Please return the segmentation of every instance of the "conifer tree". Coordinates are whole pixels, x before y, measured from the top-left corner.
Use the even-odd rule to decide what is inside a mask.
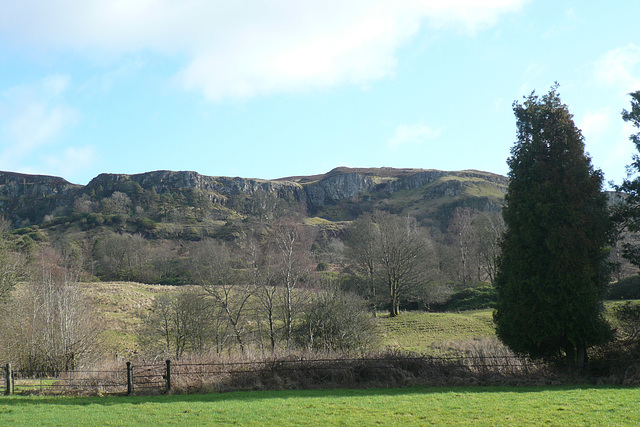
[[[612,332],[603,317],[603,298],[607,289],[610,269],[607,260],[612,227],[609,217],[606,194],[602,190],[603,174],[592,166],[590,158],[585,154],[583,136],[574,123],[567,106],[561,102],[555,85],[545,96],[529,95],[522,104],[515,102],[513,107],[517,122],[517,140],[508,159],[510,181],[503,212],[506,228],[503,238],[496,282],[498,300],[494,314],[498,337],[516,353],[553,361],[563,356],[569,367],[582,367],[586,364],[588,347],[608,341]]]

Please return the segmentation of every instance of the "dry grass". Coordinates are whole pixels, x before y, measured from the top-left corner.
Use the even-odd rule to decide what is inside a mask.
[[[184,287],[157,285],[150,285],[132,282],[92,282],[80,284],[88,299],[95,308],[103,323],[104,330],[102,337],[104,351],[108,354],[115,356],[131,357],[141,351],[137,338],[141,328],[143,320],[148,313],[153,303],[154,298],[165,293],[177,292],[188,287]]]

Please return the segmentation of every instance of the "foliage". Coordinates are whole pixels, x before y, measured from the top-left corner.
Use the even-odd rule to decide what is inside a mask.
[[[636,339],[640,333],[640,305],[636,302],[626,302],[625,304],[616,306],[614,309],[614,315],[619,325],[618,329],[626,340],[630,341]]]
[[[504,236],[496,283],[498,298],[494,317],[497,325],[497,334],[513,351],[536,358],[553,359],[564,355],[568,366],[583,366],[586,362],[586,349],[609,340],[611,334],[603,315],[602,300],[607,291],[609,275],[606,246],[610,241],[611,231],[606,196],[602,189],[603,174],[593,167],[589,157],[585,155],[583,138],[566,105],[562,103],[555,87],[541,98],[532,93],[522,104],[514,103],[514,111],[517,121],[518,137],[508,161],[510,181],[503,213],[507,230]]]
[[[468,288],[457,292],[452,295],[443,306],[443,310],[448,311],[477,310],[480,309],[490,308],[494,306],[497,300],[497,292],[494,287],[485,285],[472,288]]]
[[[316,270],[320,272],[324,272],[330,270],[330,264],[326,262],[319,262],[316,267]]]
[[[631,164],[627,166],[627,177],[623,180],[622,184],[616,187],[616,190],[625,194],[623,201],[616,206],[614,213],[614,218],[621,227],[633,233],[640,233],[640,155],[637,153],[633,155]],[[629,94],[631,97],[631,110],[622,110],[622,117],[625,122],[629,122],[639,131],[631,135],[630,139],[635,146],[637,151],[640,153],[640,90]],[[635,266],[640,267],[640,246],[632,243],[624,243],[624,256]]]
[[[617,300],[618,299],[640,299],[640,275],[635,275],[620,280],[611,284],[609,290],[607,297],[609,299]]]

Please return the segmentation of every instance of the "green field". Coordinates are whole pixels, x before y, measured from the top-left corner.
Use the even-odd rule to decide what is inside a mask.
[[[493,324],[491,308],[484,310],[475,310],[456,313],[442,313],[404,312],[393,318],[386,316],[379,317],[379,321],[381,337],[381,343],[383,347],[425,354],[441,353],[445,349],[461,341],[467,341],[495,337],[495,328]]]
[[[132,397],[50,397],[26,396],[0,397],[0,425],[95,425],[115,426],[148,425],[354,425],[564,425],[637,425],[640,421],[640,388],[580,387],[509,388],[505,387],[446,388],[417,388],[388,389],[240,392],[221,394]]]

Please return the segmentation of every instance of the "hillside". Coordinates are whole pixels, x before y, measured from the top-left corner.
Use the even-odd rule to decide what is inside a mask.
[[[507,177],[490,173],[470,170],[454,172],[420,169],[371,168],[367,169],[339,167],[323,175],[291,177],[273,180],[207,176],[188,171],[157,171],[131,175],[121,174],[101,174],[84,186],[74,185],[59,177],[0,172],[0,213],[16,228],[38,226],[45,229],[55,226],[75,224],[86,230],[98,227],[108,227],[145,234],[149,237],[172,238],[188,238],[194,229],[202,228],[209,234],[217,232],[226,233],[223,227],[235,221],[259,220],[296,213],[332,221],[350,221],[363,213],[379,209],[398,214],[414,215],[423,225],[445,230],[454,208],[462,206],[494,211],[499,210],[507,184]]]

